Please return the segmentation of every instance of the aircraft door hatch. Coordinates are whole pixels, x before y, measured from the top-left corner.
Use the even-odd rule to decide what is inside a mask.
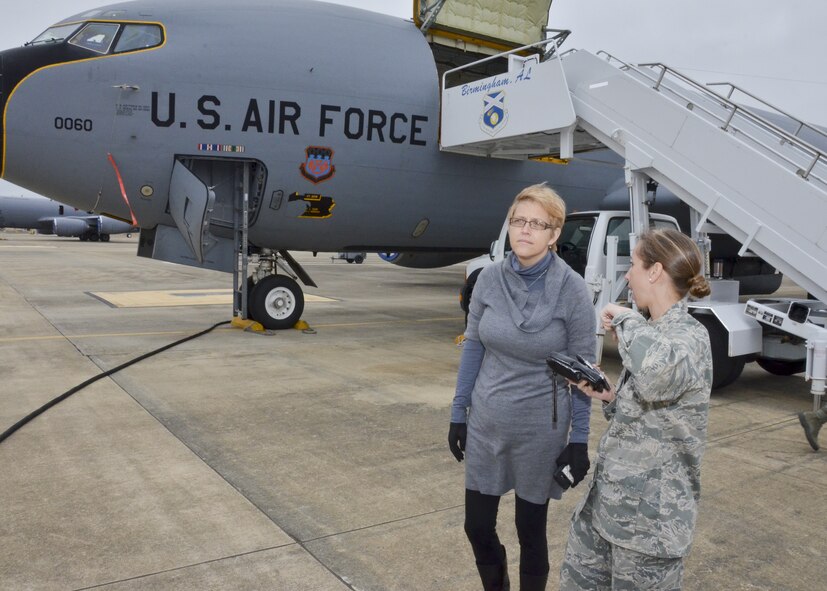
[[[175,161],[170,186],[168,212],[173,219],[180,233],[199,265],[229,271],[231,266],[230,259],[218,264],[218,259],[224,259],[223,254],[235,239],[235,233],[240,226],[250,227],[255,224],[266,185],[267,175],[266,167],[260,161],[223,158],[209,158],[190,156],[178,156]],[[244,215],[240,213],[240,204],[245,191],[248,197]],[[239,216],[244,216],[245,222],[240,221]]]
[[[184,240],[199,263],[204,263],[204,252],[210,245],[208,229],[215,200],[215,193],[203,182],[180,162],[176,161],[174,165],[169,192],[169,211]]]

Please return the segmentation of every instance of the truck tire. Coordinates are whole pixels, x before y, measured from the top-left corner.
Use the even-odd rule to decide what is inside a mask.
[[[709,334],[713,365],[712,389],[715,390],[727,386],[736,380],[742,373],[747,356],[729,357],[728,352],[728,333],[715,316],[710,314],[698,314],[693,317],[706,328]]]
[[[482,269],[477,269],[468,276],[460,292],[460,306],[465,314],[465,323],[467,326],[467,319],[473,290],[479,275]]]
[[[755,360],[761,368],[774,375],[785,376],[789,376],[806,371],[806,359],[796,360],[792,361],[773,359],[760,357]]]

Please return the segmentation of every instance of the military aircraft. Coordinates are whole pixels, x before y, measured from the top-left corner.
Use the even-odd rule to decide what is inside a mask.
[[[604,199],[627,195],[620,161],[604,150],[584,154],[564,166],[544,162],[488,159],[439,152],[440,74],[449,68],[545,38],[550,0],[527,2],[526,20],[509,31],[475,33],[440,24],[425,3],[416,2],[413,21],[344,6],[306,0],[182,0],[175,2],[137,0],[108,6],[71,17],[52,26],[24,46],[0,52],[0,108],[3,112],[0,177],[36,192],[52,195],[83,210],[100,212],[141,226],[138,255],[234,273],[235,310],[275,329],[293,326],[303,312],[304,296],[297,280],[316,286],[288,251],[393,252],[395,264],[413,267],[443,266],[486,252],[514,195],[526,185],[546,181],[562,194],[572,209],[598,208]],[[506,70],[508,64],[492,61],[475,68],[463,84]],[[445,3],[448,12],[464,2]]]
[[[97,241],[108,242],[112,234],[129,233],[136,230],[131,224],[87,211],[37,195],[27,196],[0,196],[0,228],[15,228],[32,229],[41,234],[51,234],[64,237],[77,237],[82,241]]]

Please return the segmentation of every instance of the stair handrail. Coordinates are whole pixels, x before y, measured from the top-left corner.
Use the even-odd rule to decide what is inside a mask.
[[[710,86],[726,86],[730,87],[730,91],[726,94],[726,98],[731,99],[735,91],[737,91],[745,95],[778,113],[787,117],[799,126],[793,134],[796,138],[803,129],[807,129],[813,132],[827,140],[827,133],[817,127],[798,118],[776,106],[735,84],[728,82],[712,82],[705,85]]]
[[[788,132],[777,125],[694,80],[660,62],[642,63],[637,66],[627,63],[603,50],[599,50],[596,54],[605,56],[608,62],[617,61],[621,70],[632,70],[652,82],[654,90],[660,91],[662,87],[723,123],[722,130],[728,131],[731,123],[736,114],[761,127],[802,151],[812,159],[806,169],[798,168],[796,173],[806,181],[811,175],[823,183],[827,182],[812,172],[819,160],[827,164],[827,155],[820,149],[801,138]],[[668,73],[698,91],[702,95],[722,103],[722,106],[731,111],[726,119],[698,104],[695,98],[683,95],[676,89],[662,84]],[[791,160],[784,154],[743,130],[737,129],[742,133],[789,164],[800,167],[798,163]],[[640,68],[660,68],[660,73],[655,77]]]
[[[794,146],[812,158],[806,169],[800,168],[795,173],[806,181],[819,161],[827,162],[827,156],[822,150],[803,139],[794,135],[749,109],[731,100],[660,62],[638,64],[642,67],[659,67],[663,70],[658,80],[662,81],[666,73],[670,74],[704,94],[723,102],[723,106],[728,107],[732,109],[722,128],[724,131],[728,131],[731,122],[737,114],[758,125],[770,133]],[[798,163],[791,161],[784,155],[742,129],[738,129],[752,140],[763,146],[788,163],[798,166]],[[708,113],[717,119],[721,119],[717,115],[704,109]],[[826,181],[815,175],[822,183]]]
[[[526,45],[480,59],[457,67],[446,71],[442,75],[442,89],[447,89],[447,76],[453,73],[484,63],[509,56],[516,53],[545,45],[554,44],[554,50],[542,55],[555,55],[559,49],[559,43],[556,41],[559,35]]]

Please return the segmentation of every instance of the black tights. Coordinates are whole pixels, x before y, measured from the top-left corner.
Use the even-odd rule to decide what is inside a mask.
[[[477,564],[488,565],[499,564],[501,560],[500,541],[496,531],[497,516],[500,497],[466,489],[465,501],[465,531],[472,547]],[[516,495],[515,522],[521,550],[520,559],[520,572],[530,575],[543,576],[549,572],[547,537],[546,533],[547,523],[548,501],[542,505],[529,502]]]

